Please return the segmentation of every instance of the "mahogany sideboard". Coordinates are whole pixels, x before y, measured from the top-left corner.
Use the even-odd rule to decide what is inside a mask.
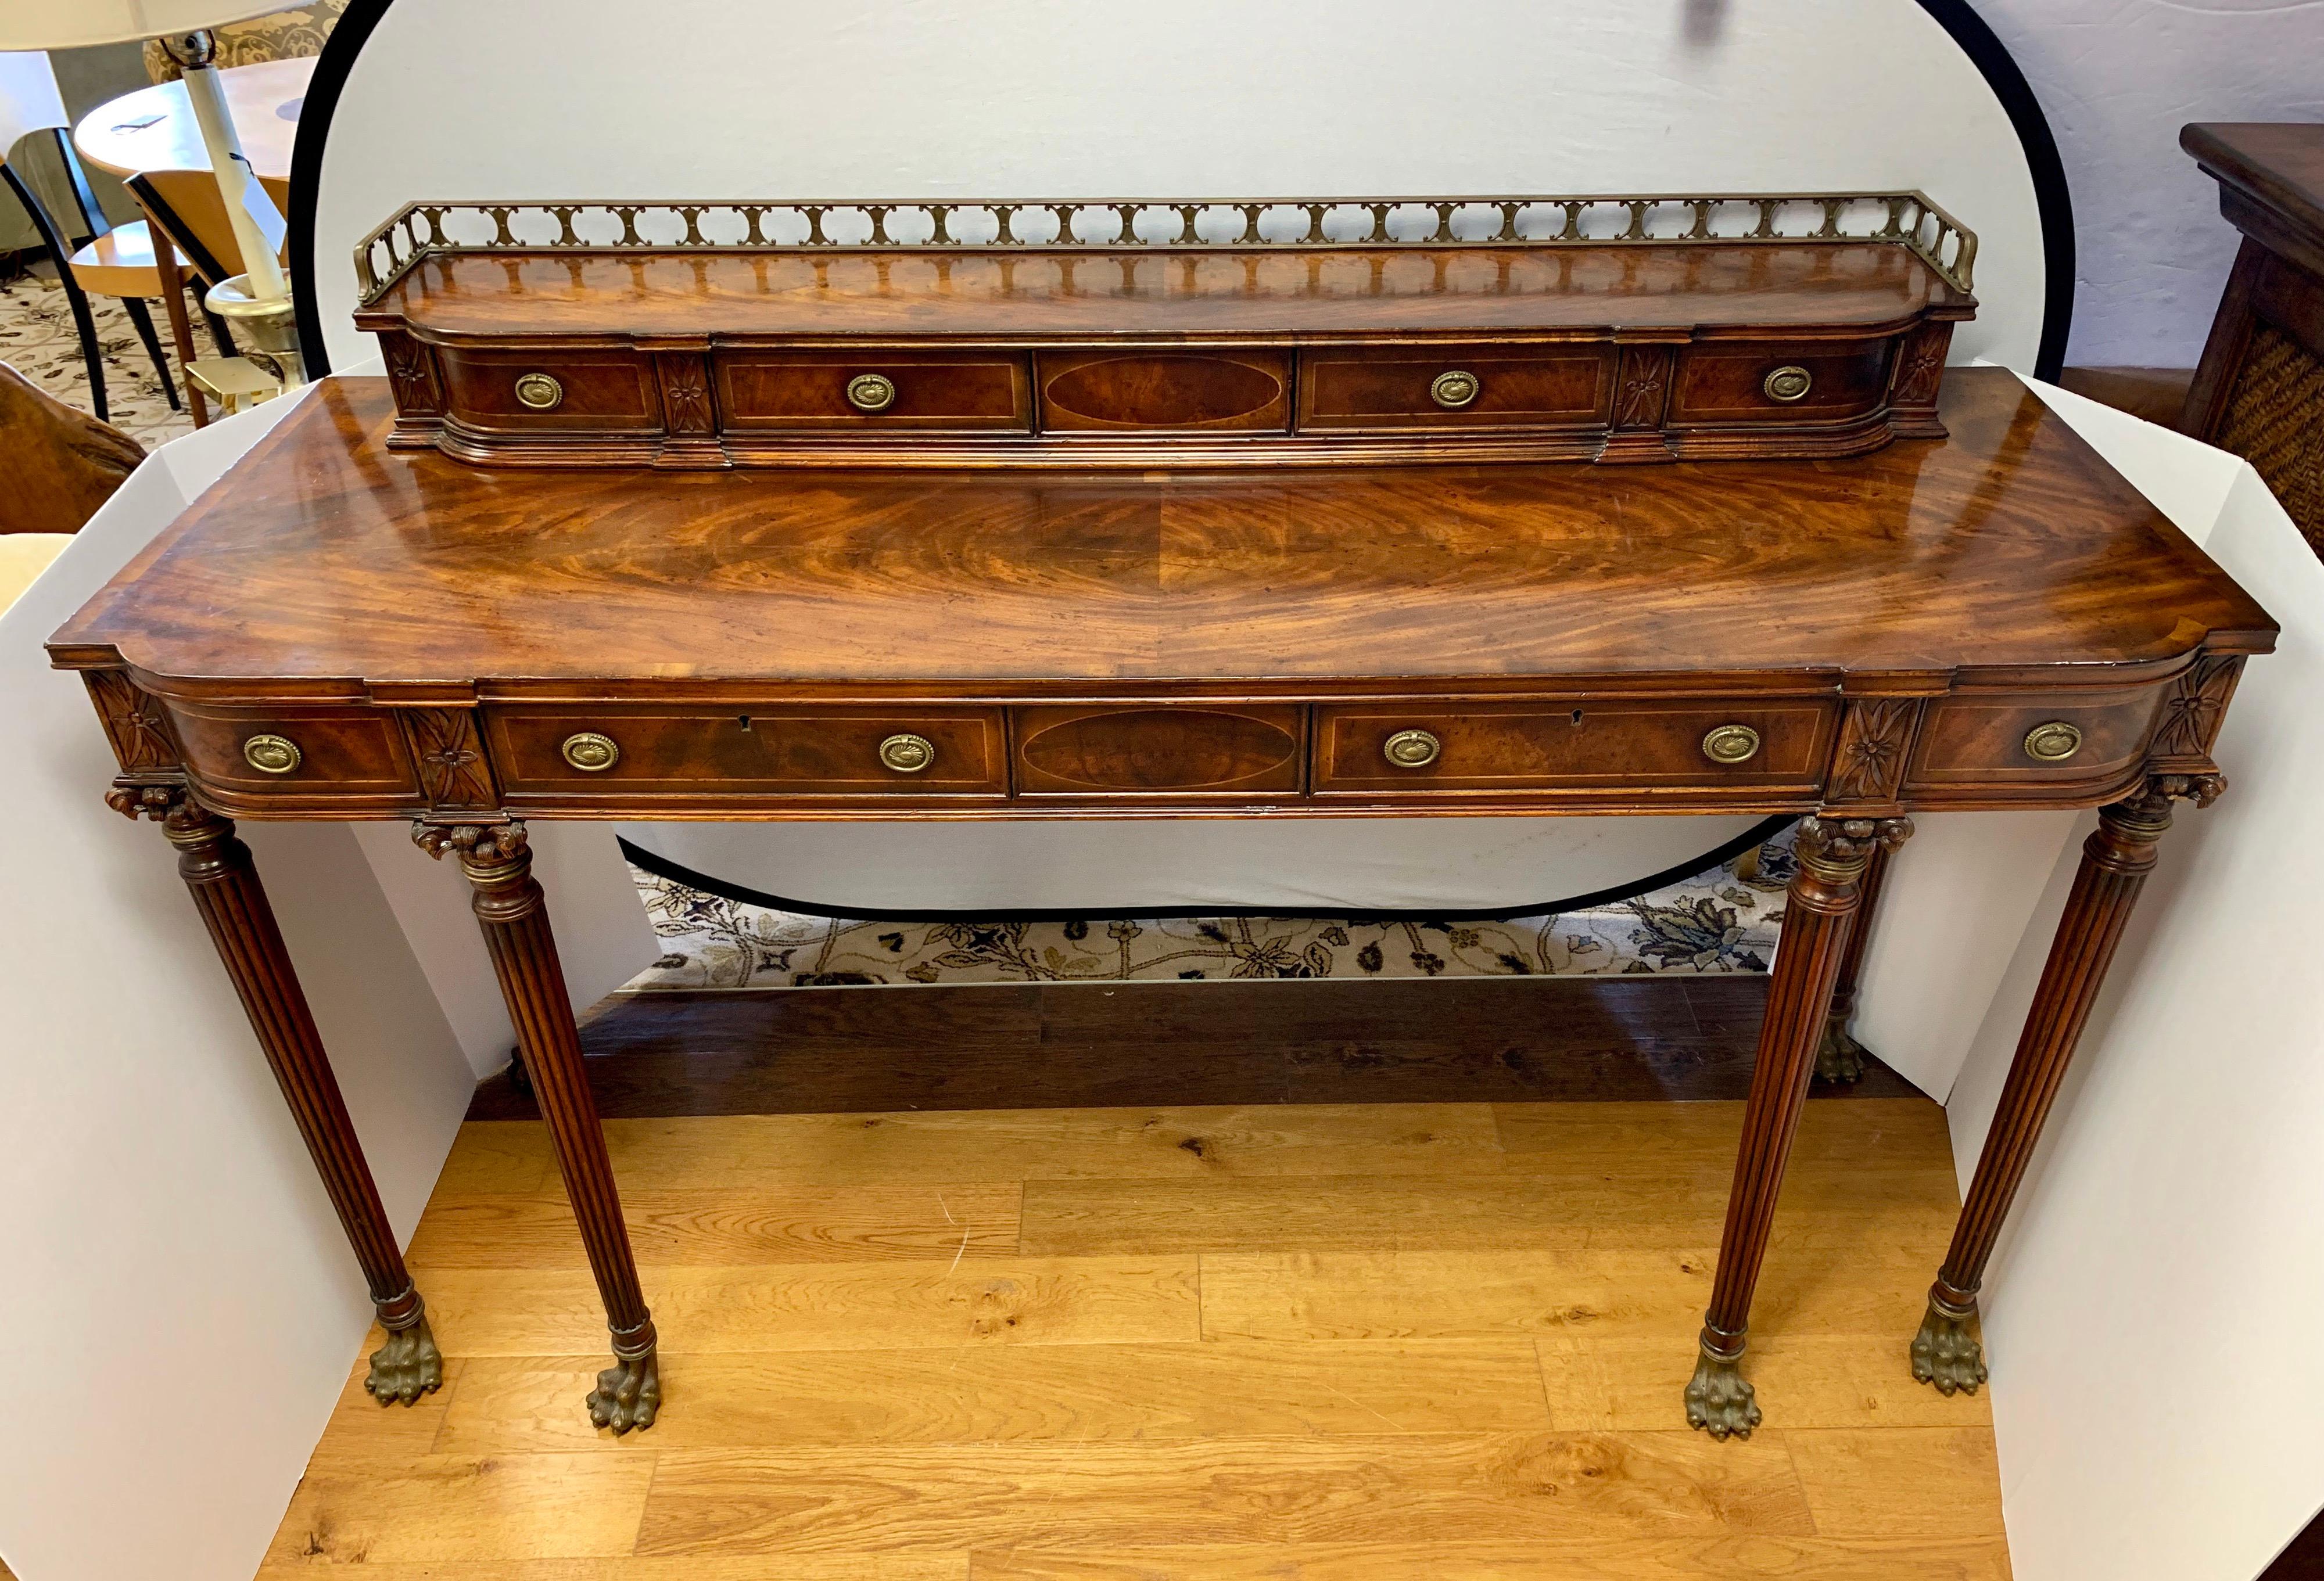
[[[441,1377],[437,1353],[235,819],[397,819],[465,870],[606,1308],[614,1356],[587,1409],[615,1433],[650,1423],[659,1406],[655,1330],[631,1252],[525,832],[534,818],[915,819],[1733,812],[1797,814],[1803,820],[1687,1419],[1723,1439],[1762,1420],[1740,1366],[1754,1284],[1867,865],[1926,809],[2101,807],[1956,1234],[1908,1354],[1914,1374],[1950,1393],[1986,1376],[1973,1313],[1985,1263],[2174,801],[2220,794],[2211,749],[2246,657],[2273,645],[2272,620],[2006,371],[1955,370],[1936,409],[1946,434],[1827,462],[1728,461],[1642,468],[1535,465],[1096,470],[502,468],[396,446],[396,400],[383,381],[327,381],[52,639],[54,663],[81,673],[120,764],[112,804],[161,823],[344,1220],[389,1334],[369,1380],[381,1400],[416,1398]]]

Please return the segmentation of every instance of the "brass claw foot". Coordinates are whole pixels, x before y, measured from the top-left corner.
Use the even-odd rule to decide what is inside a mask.
[[[404,1328],[390,1331],[383,1347],[372,1355],[364,1388],[383,1406],[399,1402],[407,1405],[440,1388],[442,1382],[442,1359],[424,1315]]]
[[[1816,1054],[1814,1071],[1816,1079],[1830,1083],[1852,1083],[1862,1078],[1867,1050],[1847,1032],[1844,1016],[1836,1016],[1827,1020]]]
[[[1723,1441],[1730,1436],[1748,1439],[1762,1420],[1762,1412],[1756,1403],[1753,1385],[1739,1375],[1739,1356],[1721,1358],[1706,1345],[1702,1347],[1698,1365],[1683,1393],[1690,1426],[1706,1430],[1716,1439]]]
[[[1917,1381],[1933,1383],[1941,1393],[1950,1396],[1959,1391],[1972,1393],[1988,1379],[1979,1341],[1967,1327],[1975,1315],[1974,1304],[1957,1308],[1932,1293],[1923,1324],[1909,1347],[1913,1374]]]
[[[617,1436],[652,1426],[660,1402],[656,1353],[650,1347],[635,1357],[622,1357],[617,1350],[614,1365],[600,1372],[597,1388],[587,1396],[586,1404],[594,1425],[610,1429]]]

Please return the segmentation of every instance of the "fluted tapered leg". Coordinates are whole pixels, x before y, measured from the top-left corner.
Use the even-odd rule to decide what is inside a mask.
[[[2089,837],[1944,1264],[1931,1291],[1927,1312],[1909,1351],[1914,1375],[1945,1393],[1973,1392],[1987,1376],[1980,1340],[1971,1328],[1985,1269],[2137,896],[2156,862],[2156,843],[2170,825],[2172,799],[2185,796],[2207,806],[2225,787],[2218,775],[2152,777],[2137,795],[2101,810],[2099,827]]]
[[[1718,1438],[1748,1437],[1763,1419],[1751,1384],[1740,1376],[1748,1314],[1778,1193],[1859,896],[1859,880],[1873,850],[1899,844],[1912,830],[1907,819],[1851,820],[1815,818],[1803,823],[1796,846],[1798,867],[1789,888],[1710,1305],[1700,1338],[1698,1367],[1684,1393],[1688,1421]]]
[[[643,1298],[540,887],[532,876],[523,825],[416,826],[414,838],[433,854],[454,850],[474,890],[474,903],[567,1191],[606,1311],[616,1365],[602,1372],[586,1402],[593,1421],[619,1434],[652,1425],[659,1404],[656,1331]]]
[[[180,869],[243,1004],[365,1276],[387,1341],[372,1357],[365,1387],[382,1402],[411,1402],[442,1384],[442,1364],[420,1294],[405,1266],[310,1012],[246,845],[235,837],[233,823],[208,812],[174,787],[124,795],[114,804],[126,813],[158,815],[177,853]]]

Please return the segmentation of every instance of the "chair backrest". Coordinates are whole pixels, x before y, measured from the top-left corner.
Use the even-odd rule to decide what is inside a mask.
[[[131,176],[126,183],[156,227],[174,241],[206,284],[215,286],[223,279],[241,273],[240,252],[224,200],[211,170],[158,170]],[[253,206],[262,231],[280,254],[288,229],[270,197],[269,203]]]
[[[9,483],[0,492],[0,533],[75,533],[143,459],[143,447],[126,435],[53,399],[5,363],[0,363],[0,430],[8,434]]]

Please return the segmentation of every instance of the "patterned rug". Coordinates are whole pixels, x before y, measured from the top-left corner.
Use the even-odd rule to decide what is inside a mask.
[[[898,923],[794,914],[727,897],[632,867],[632,870],[665,954],[628,987],[640,990],[1054,981],[1690,974],[1765,971],[1773,956],[1794,859],[1789,831],[1755,851],[1660,890],[1588,910],[1493,921],[1261,917]]]
[[[79,344],[67,299],[50,265],[44,263],[25,276],[0,286],[0,357],[43,391],[81,411],[95,411]],[[189,415],[171,410],[161,379],[118,299],[92,295],[88,299],[102,355],[112,423],[150,449],[193,428]],[[179,389],[183,389],[159,301],[149,306]],[[208,354],[206,332],[198,326],[198,354]]]

